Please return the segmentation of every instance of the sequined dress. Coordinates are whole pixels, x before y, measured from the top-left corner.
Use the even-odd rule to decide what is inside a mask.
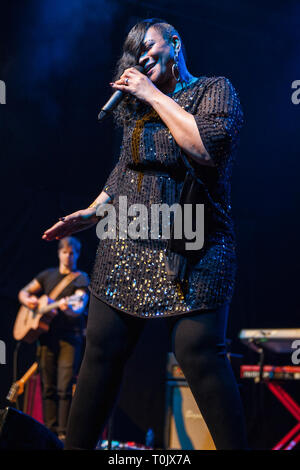
[[[202,182],[204,190],[203,203],[217,223],[206,225],[204,245],[196,262],[188,265],[185,279],[181,282],[169,280],[166,275],[165,260],[167,241],[160,235],[154,238],[151,232],[151,205],[164,203],[170,206],[178,201],[187,167],[180,149],[169,130],[150,106],[147,111],[124,127],[120,156],[103,189],[112,199],[116,217],[116,237],[101,239],[98,246],[90,287],[92,294],[113,307],[131,315],[151,318],[185,314],[198,310],[212,309],[230,302],[234,289],[236,270],[235,239],[230,204],[230,184],[233,161],[243,117],[238,95],[229,80],[223,77],[200,77],[186,88],[168,95],[195,118],[204,145],[216,165],[211,167],[189,162]],[[121,234],[119,210],[124,207],[124,200],[119,196],[126,196],[127,207],[140,203],[148,210],[143,212],[143,235],[138,239]],[[129,217],[127,223],[134,223],[135,216]]]

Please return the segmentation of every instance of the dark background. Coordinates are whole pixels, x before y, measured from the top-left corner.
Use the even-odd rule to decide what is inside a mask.
[[[257,363],[257,357],[238,341],[238,332],[244,328],[270,328],[299,327],[299,261],[298,250],[299,228],[299,125],[300,107],[292,103],[292,81],[299,79],[300,3],[296,1],[233,1],[200,0],[143,2],[124,0],[29,0],[22,2],[11,0],[0,7],[0,79],[6,82],[7,104],[0,106],[1,197],[0,288],[1,326],[0,339],[6,343],[6,365],[0,365],[1,380],[0,407],[6,406],[5,398],[13,378],[13,352],[16,344],[12,337],[12,328],[18,308],[17,292],[41,270],[57,264],[57,248],[55,243],[46,243],[41,238],[43,231],[54,223],[58,217],[88,206],[100,192],[118,156],[120,137],[111,120],[98,124],[97,117],[100,108],[111,94],[109,83],[125,37],[131,26],[140,18],[162,17],[179,29],[187,51],[189,71],[196,76],[227,76],[239,92],[245,115],[245,120],[233,181],[233,203],[238,239],[239,273],[228,329],[228,338],[232,340],[232,351],[244,354],[244,363]],[[115,416],[115,439],[143,442],[146,430],[150,427],[154,429],[157,445],[162,445],[164,409],[164,373],[168,344],[162,320],[150,320],[142,341],[127,367],[123,390]],[[264,429],[261,415],[256,416],[257,392],[251,383],[243,382],[242,391],[246,411],[250,442],[253,448],[269,448],[295,423],[282,406],[266,391]],[[90,275],[97,245],[95,229],[77,235],[83,244],[79,267]],[[24,344],[19,355],[19,377],[34,360],[34,348]],[[290,392],[297,397],[297,384],[289,384]]]

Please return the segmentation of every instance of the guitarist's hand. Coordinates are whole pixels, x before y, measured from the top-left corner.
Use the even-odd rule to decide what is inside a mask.
[[[59,308],[65,315],[75,318],[73,317],[77,318],[79,315],[79,314],[73,311],[68,302],[68,298],[64,298],[60,300],[59,304]]]
[[[55,239],[60,239],[75,233],[89,228],[96,224],[99,220],[99,217],[96,216],[96,207],[92,207],[86,209],[80,210],[59,219],[59,221],[50,228],[44,232],[42,238],[47,241],[51,241]]]
[[[32,310],[33,310],[37,307],[38,303],[38,298],[36,296],[32,295],[27,298],[25,303],[28,308]]]
[[[68,299],[66,298],[64,298],[60,300],[59,305],[60,310],[65,311],[69,309]]]

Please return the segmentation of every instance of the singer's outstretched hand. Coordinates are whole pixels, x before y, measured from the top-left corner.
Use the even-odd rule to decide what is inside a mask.
[[[44,232],[42,238],[47,241],[51,241],[55,239],[60,239],[67,236],[71,235],[73,233],[81,231],[89,228],[96,224],[100,220],[96,215],[96,207],[91,208],[83,209],[61,218],[57,223]]]
[[[147,76],[143,74],[135,68],[131,66],[131,68],[126,69],[117,82],[110,83],[113,89],[132,94],[134,96],[144,102],[149,102],[152,95],[154,91],[158,91],[157,88]]]

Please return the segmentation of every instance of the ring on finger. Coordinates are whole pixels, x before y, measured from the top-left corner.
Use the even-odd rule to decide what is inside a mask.
[[[125,85],[129,86],[128,85],[128,80],[129,82],[128,78],[125,78]]]

